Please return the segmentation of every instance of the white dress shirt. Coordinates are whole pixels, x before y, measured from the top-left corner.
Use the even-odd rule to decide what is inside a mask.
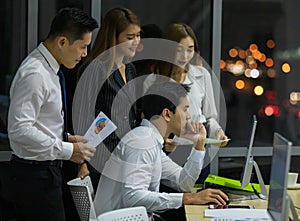
[[[137,206],[145,206],[150,218],[153,211],[178,208],[182,205],[182,201],[183,193],[159,193],[160,180],[166,185],[182,192],[190,192],[194,185],[200,173],[202,168],[205,151],[199,151],[193,148],[189,157],[183,168],[174,163],[162,150],[164,140],[155,126],[148,121],[144,119],[141,125],[127,133],[121,140],[109,159],[106,163],[101,175],[94,203],[97,215],[101,214],[107,211],[121,208]]]
[[[73,152],[73,144],[62,141],[63,137],[64,122],[63,118],[61,90],[59,80],[57,73],[59,69],[59,64],[44,45],[42,43],[27,56],[18,69],[11,86],[10,93],[10,104],[8,116],[8,133],[10,144],[14,154],[21,158],[40,161],[60,159],[69,160]]]
[[[190,102],[190,106],[189,111],[193,120],[197,120],[203,123],[207,123],[207,127],[209,131],[208,137],[216,137],[218,131],[221,127],[217,120],[217,112],[210,73],[203,67],[189,64],[187,73],[186,78],[183,83],[191,87],[189,94],[188,92],[188,97]],[[150,74],[144,82],[144,93],[156,80],[157,74]]]

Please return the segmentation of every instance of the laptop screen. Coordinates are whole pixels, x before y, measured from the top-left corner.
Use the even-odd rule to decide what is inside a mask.
[[[287,140],[278,133],[274,133],[273,146],[273,154],[271,167],[270,184],[270,188],[268,202],[268,210],[270,214],[274,220],[283,220],[286,215],[286,209],[285,209],[287,189],[287,177],[290,166],[290,151],[292,143]]]

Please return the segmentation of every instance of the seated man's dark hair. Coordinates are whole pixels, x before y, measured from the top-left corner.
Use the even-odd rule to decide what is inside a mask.
[[[175,113],[176,108],[180,103],[180,99],[187,96],[188,93],[190,89],[190,87],[186,85],[180,84],[176,82],[170,81],[166,81],[161,83],[156,83],[154,84],[150,87],[142,98],[142,111],[144,114],[145,119],[149,120],[153,117],[155,116],[159,116],[162,112],[164,108],[167,108],[174,113]]]

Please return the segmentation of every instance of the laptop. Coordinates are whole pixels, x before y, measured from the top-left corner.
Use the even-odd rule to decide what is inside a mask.
[[[274,133],[273,146],[273,153],[271,169],[270,180],[270,188],[268,200],[268,207],[266,210],[262,209],[249,209],[244,209],[240,211],[228,210],[205,210],[205,216],[212,217],[212,220],[221,220],[225,217],[230,219],[227,220],[235,220],[235,218],[240,218],[244,219],[249,218],[257,218],[261,220],[278,220],[283,221],[288,220],[289,208],[289,202],[287,192],[287,177],[290,166],[290,155],[292,143],[277,133]]]

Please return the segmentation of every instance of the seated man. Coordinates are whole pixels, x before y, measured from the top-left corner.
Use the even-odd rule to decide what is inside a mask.
[[[206,136],[205,127],[199,123],[198,127],[192,130],[187,127],[190,116],[188,110],[189,105],[187,97],[189,87],[173,82],[166,82],[163,84],[154,84],[148,91],[142,100],[142,109],[145,117],[140,126],[127,133],[121,140],[106,163],[100,179],[94,203],[97,215],[112,210],[128,207],[141,206],[145,206],[150,217],[151,217],[153,212],[169,209],[175,209],[187,204],[204,204],[211,202],[220,205],[226,205],[227,195],[219,190],[213,189],[206,189],[197,193],[189,193],[192,189],[201,171],[206,148],[204,148]],[[162,138],[171,133],[194,141],[195,145],[184,167],[180,167],[175,163],[162,151],[164,139]],[[160,181],[164,184],[183,193],[160,193],[159,190]]]

